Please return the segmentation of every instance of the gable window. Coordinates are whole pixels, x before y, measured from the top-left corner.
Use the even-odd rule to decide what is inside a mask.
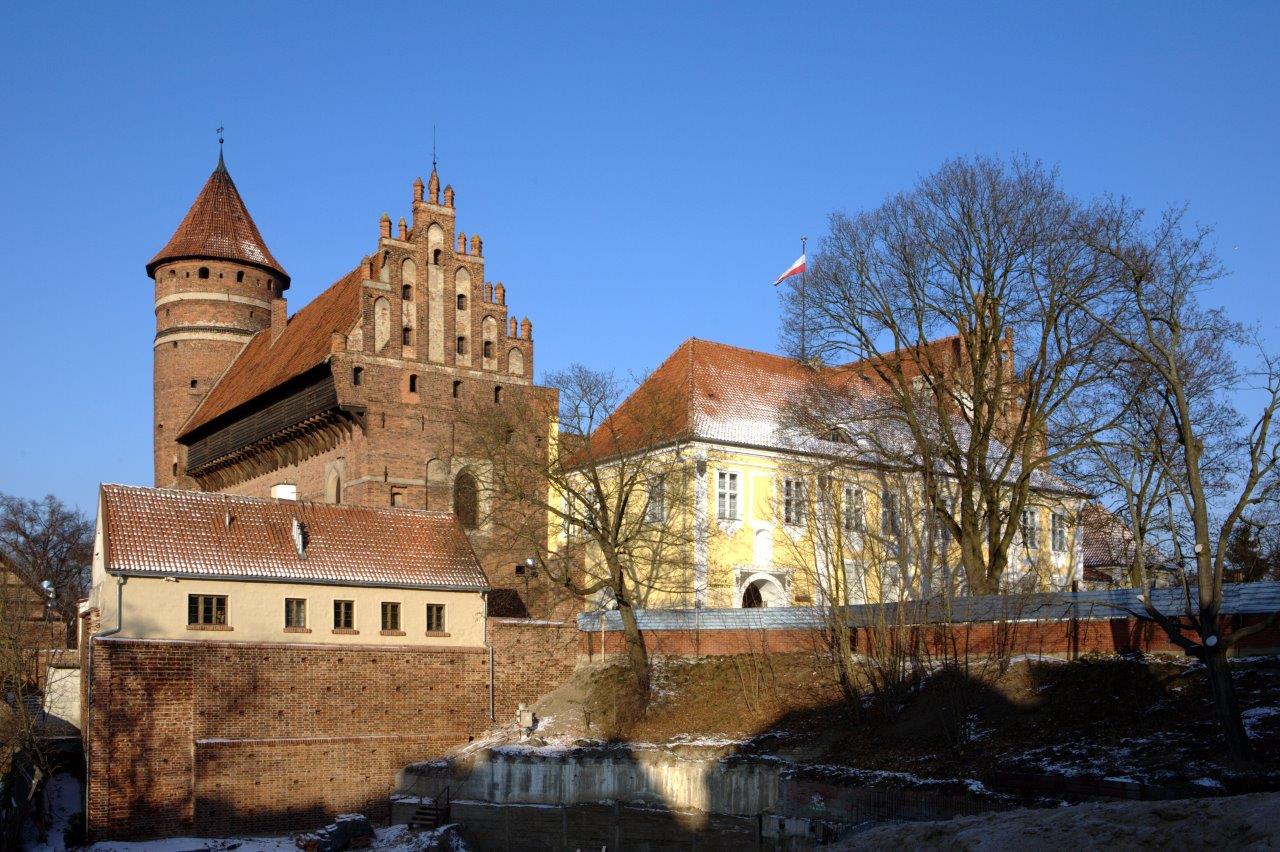
[[[306,629],[306,600],[295,598],[285,598],[285,627],[288,629]]]
[[[739,494],[738,485],[739,474],[737,472],[719,471],[717,475],[717,518],[721,520],[738,520],[738,498]]]
[[[413,301],[413,288],[409,285],[402,285],[402,301]]]
[[[648,501],[646,505],[645,518],[648,523],[660,523],[666,521],[665,492],[665,477],[658,476],[650,481],[648,491]]]
[[[1067,532],[1067,519],[1065,515],[1060,513],[1054,512],[1051,517],[1051,524],[1052,550],[1056,553],[1064,553],[1068,550],[1067,541],[1068,537]]]
[[[359,386],[362,384],[364,368],[360,367],[354,367],[352,374],[352,382],[353,386]]]
[[[408,391],[411,393],[418,393],[418,376],[415,374],[411,374],[408,378]]]
[[[843,528],[846,533],[865,533],[866,529],[865,506],[865,493],[861,488],[853,485],[845,485],[843,491],[844,506],[843,521]]]
[[[785,524],[792,525],[801,525],[804,521],[804,495],[803,480],[786,477],[783,482],[783,519]]]
[[[485,340],[482,347],[483,351],[483,358],[489,359],[493,357],[493,343],[489,340]]]
[[[462,384],[462,380],[454,380],[452,387],[452,395],[454,399],[459,398],[460,394],[460,389]]]
[[[1038,549],[1039,545],[1039,529],[1037,520],[1035,510],[1027,508],[1022,511],[1020,519],[1020,533],[1024,546],[1029,549]]]
[[[412,330],[409,326],[402,329],[402,341],[403,345],[412,345]]]
[[[886,537],[896,537],[900,535],[900,518],[898,494],[885,488],[881,495],[881,511],[880,534]]]
[[[227,621],[227,595],[188,595],[188,625],[211,626],[225,625]]]
[[[398,602],[383,602],[381,605],[381,628],[383,632],[397,632],[401,630],[401,604]]]
[[[442,604],[426,604],[426,633],[442,633],[446,630],[445,623],[445,606]]]
[[[334,617],[333,626],[334,630],[340,630],[349,631],[354,630],[354,601],[350,600],[334,600]]]
[[[467,296],[460,292],[456,297],[456,304],[457,310],[467,310]]]
[[[458,336],[456,339],[456,354],[461,355],[465,355],[467,350],[466,345],[466,336]]]

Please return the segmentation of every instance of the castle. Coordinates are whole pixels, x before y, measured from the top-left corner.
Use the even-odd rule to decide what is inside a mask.
[[[482,462],[470,454],[474,444],[459,411],[500,404],[515,394],[547,395],[554,411],[554,391],[533,385],[534,351],[531,322],[509,311],[505,285],[487,280],[481,237],[457,230],[454,188],[441,185],[434,165],[428,181],[414,180],[409,222],[382,215],[375,251],[290,318],[285,303],[291,277],[267,246],[219,154],[218,164],[172,237],[145,267],[155,284],[154,395],[154,481],[156,486],[378,507],[405,507],[456,512],[489,576],[505,577],[527,554],[505,552],[486,521],[492,512],[521,510],[488,505]],[[530,423],[524,438],[541,442],[547,435],[548,423]]]

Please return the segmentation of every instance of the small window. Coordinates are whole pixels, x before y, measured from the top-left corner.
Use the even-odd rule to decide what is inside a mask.
[[[426,604],[426,631],[430,633],[445,631],[445,606],[441,604]]]
[[[1052,514],[1051,523],[1052,547],[1053,551],[1057,553],[1065,553],[1068,548],[1067,544],[1068,540],[1067,519],[1065,515],[1056,512]]]
[[[465,355],[467,350],[466,347],[466,336],[458,336],[456,340],[456,353],[459,355]]]
[[[467,296],[460,292],[456,297],[456,302],[457,310],[467,310]]]
[[[364,368],[360,367],[354,367],[352,374],[352,382],[353,386],[359,386],[362,384]]]
[[[495,386],[493,394],[494,404],[501,404],[502,394],[503,389],[502,386]]]
[[[865,492],[859,487],[852,485],[845,485],[843,494],[844,500],[843,529],[847,533],[861,534],[865,532],[866,525],[865,510]]]
[[[462,384],[462,380],[454,380],[452,386],[452,395],[454,399],[459,398]]]
[[[402,300],[411,302],[413,299],[413,288],[409,285],[402,285]]]
[[[188,625],[225,625],[227,621],[227,597],[220,595],[188,595]]]
[[[485,340],[482,347],[483,353],[483,357],[490,360],[493,356],[493,341]]]
[[[381,605],[381,629],[384,631],[401,631],[401,604],[398,602],[383,602]]]
[[[403,506],[403,492],[393,489],[390,494],[390,505],[393,507],[399,507]]]
[[[665,494],[665,479],[660,476],[650,481],[648,489],[648,501],[646,505],[645,520],[650,523],[663,523],[666,519]]]
[[[721,471],[717,475],[717,518],[721,520],[736,520],[738,516],[738,473]]]
[[[236,274],[236,281],[241,284],[244,280],[244,272],[239,270]]]
[[[295,598],[285,598],[285,628],[291,628],[302,629],[306,628],[306,600]]]
[[[439,265],[440,261],[441,253],[441,249],[434,249],[432,256],[432,265]]]
[[[177,462],[173,462],[171,469],[172,475],[176,477],[178,474],[178,466]]]
[[[1039,548],[1039,542],[1038,538],[1039,530],[1036,514],[1034,509],[1024,509],[1020,518],[1020,531],[1023,543],[1026,548],[1034,550]]]
[[[410,393],[418,393],[418,376],[415,374],[411,374],[408,379],[408,389]]]
[[[198,270],[198,278],[203,279],[208,279],[210,276],[210,270],[206,267],[200,267]]]
[[[334,600],[334,630],[354,630],[354,601],[348,600]]]
[[[799,479],[785,478],[783,482],[783,520],[786,525],[799,525],[804,523],[804,492],[803,481]]]
[[[881,513],[880,532],[882,536],[896,538],[900,533],[900,524],[898,494],[886,489],[881,492]]]
[[[189,383],[190,388],[195,389],[198,385],[198,379],[192,378]]]
[[[407,346],[412,344],[412,329],[409,327],[404,327],[402,331],[402,343]]]

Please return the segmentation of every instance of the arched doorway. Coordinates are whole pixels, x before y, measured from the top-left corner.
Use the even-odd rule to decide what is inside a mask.
[[[463,528],[467,530],[473,530],[478,528],[479,513],[478,498],[478,485],[473,475],[468,470],[462,470],[455,479],[453,498],[453,510]]]
[[[760,608],[765,607],[765,603],[759,587],[760,581],[749,584],[743,594],[741,604],[742,608]]]

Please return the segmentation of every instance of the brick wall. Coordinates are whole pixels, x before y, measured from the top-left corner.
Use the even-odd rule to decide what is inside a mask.
[[[946,653],[985,654],[998,649],[1011,653],[1069,656],[1090,652],[1109,653],[1133,652],[1183,654],[1156,624],[1129,618],[1113,619],[1029,621],[936,625],[914,628],[913,638],[921,641],[935,655]],[[709,630],[653,630],[643,632],[647,649],[655,655],[728,655],[744,653],[809,651],[818,648],[824,640],[821,631],[802,629],[717,629]],[[587,630],[580,633],[580,651],[587,658],[624,652],[624,640],[621,631]],[[1275,653],[1280,647],[1280,622],[1244,640],[1235,650],[1238,654]],[[860,628],[853,642],[862,650],[877,640],[875,634]]]
[[[408,763],[438,756],[489,729],[489,654],[486,648],[345,648],[186,641],[136,641],[107,638],[93,643],[93,705],[88,724],[89,801],[88,826],[94,837],[142,837],[178,833],[219,834],[313,826],[349,810],[385,818],[396,771]],[[571,624],[493,619],[489,625],[494,661],[494,707],[498,723],[511,719],[519,702],[530,703],[568,677],[578,656],[578,630]]]

